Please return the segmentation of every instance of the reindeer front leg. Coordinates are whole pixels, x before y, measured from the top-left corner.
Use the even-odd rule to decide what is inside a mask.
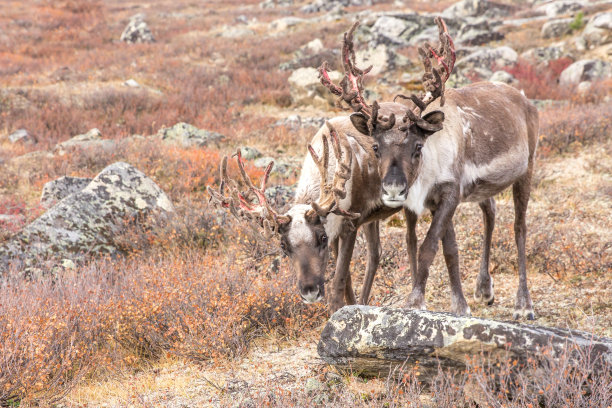
[[[438,249],[439,241],[446,233],[459,201],[459,196],[458,185],[451,183],[447,183],[437,187],[439,198],[439,204],[433,211],[432,222],[424,240],[419,249],[417,269],[416,275],[414,278],[412,291],[408,298],[406,307],[416,309],[425,309],[425,301],[424,297],[426,284],[429,274],[429,270]]]
[[[344,300],[347,283],[350,282],[349,269],[356,238],[356,231],[351,231],[341,236],[340,240],[335,272],[332,282],[331,289],[329,295],[329,306],[331,313],[333,313],[344,305]]]

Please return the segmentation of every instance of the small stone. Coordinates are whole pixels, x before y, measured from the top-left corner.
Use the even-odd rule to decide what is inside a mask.
[[[325,386],[325,385],[315,378],[309,378],[306,382],[305,386],[305,390],[307,394],[311,396],[319,393],[324,390]]]
[[[516,78],[512,75],[509,73],[505,71],[497,71],[493,73],[493,74],[489,79],[489,81],[494,82],[500,82],[508,84],[513,84],[517,82]]]
[[[312,105],[327,108],[334,103],[337,97],[330,92],[326,87],[322,85],[318,77],[318,72],[316,68],[308,67],[310,68],[301,68],[294,70],[288,80],[290,87],[291,96],[294,103],[300,105]],[[341,80],[344,75],[337,71],[329,71],[330,80],[337,82]]]
[[[144,14],[139,13],[131,17],[129,22],[121,35],[120,40],[124,42],[132,44],[135,43],[150,43],[155,41],[151,31],[144,19],[145,18]]]
[[[129,79],[124,82],[124,84],[125,86],[133,88],[139,88],[140,86],[140,84],[138,82],[133,79]]]
[[[29,133],[26,129],[19,129],[14,132],[8,136],[8,140],[12,143],[24,143],[31,144],[35,143],[35,140]]]
[[[255,148],[245,146],[240,148],[242,157],[246,160],[253,160],[262,156],[261,152]]]
[[[206,146],[212,143],[217,143],[225,138],[225,136],[219,133],[211,131],[200,129],[188,123],[181,122],[169,128],[163,128],[158,131],[157,136],[158,137],[167,143],[179,145],[186,148],[191,147],[199,147]]]
[[[578,93],[585,94],[589,92],[591,88],[592,83],[589,81],[583,81],[578,84],[577,88],[576,88]]]

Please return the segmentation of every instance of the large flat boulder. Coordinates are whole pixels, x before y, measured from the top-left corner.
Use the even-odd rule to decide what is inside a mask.
[[[153,181],[140,171],[129,164],[122,162],[117,162],[107,167],[94,178],[85,188],[66,197],[15,235],[7,242],[0,246],[0,271],[6,270],[11,264],[16,268],[27,273],[32,270],[39,271],[38,266],[52,260],[81,259],[86,255],[113,254],[119,252],[114,244],[116,235],[125,224],[136,217],[173,212],[173,205],[167,196]]]
[[[318,354],[329,364],[368,376],[387,376],[394,368],[404,364],[407,368],[418,366],[422,378],[429,380],[437,375],[439,363],[442,369],[454,369],[462,371],[466,368],[468,359],[477,357],[482,353],[489,358],[512,358],[523,364],[530,358],[537,360],[545,348],[549,348],[553,356],[560,355],[569,346],[602,362],[612,363],[612,339],[601,338],[582,332],[459,316],[447,313],[440,313],[418,310],[397,309],[366,306],[346,306],[334,313],[324,329],[318,346]]]

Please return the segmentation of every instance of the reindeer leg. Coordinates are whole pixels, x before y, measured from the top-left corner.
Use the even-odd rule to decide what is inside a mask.
[[[490,251],[492,239],[492,234],[494,229],[496,208],[494,199],[491,197],[479,203],[479,205],[483,213],[484,232],[480,271],[477,279],[474,297],[475,301],[482,301],[488,305],[492,305],[494,301],[494,292],[492,279],[490,275],[489,268]]]
[[[439,194],[439,205],[433,212],[432,222],[424,240],[420,247],[418,257],[417,272],[411,294],[409,295],[406,307],[416,309],[425,309],[425,288],[429,273],[429,268],[434,259],[440,240],[445,234],[449,224],[452,220],[454,212],[459,202],[459,191],[458,186],[451,183],[446,183],[437,187]]]
[[[526,258],[525,249],[527,228],[526,227],[526,212],[530,194],[530,190],[531,172],[532,168],[530,164],[528,173],[513,184],[513,197],[515,209],[515,221],[514,225],[515,235],[515,239],[518,251],[518,262],[519,284],[514,314],[513,313],[514,320],[524,316],[529,320],[535,320],[532,302],[528,289],[526,273]]]
[[[348,278],[350,281],[349,269],[356,238],[356,231],[351,231],[340,237],[338,256],[335,273],[332,282],[332,287],[330,292],[329,305],[330,311],[333,313],[344,305],[344,296]]]
[[[380,252],[381,248],[380,244],[379,225],[379,221],[375,221],[363,226],[366,237],[368,258],[367,263],[367,269],[365,280],[362,289],[359,304],[367,304],[376,272],[380,261]]]
[[[459,267],[459,257],[455,234],[452,219],[448,220],[448,227],[442,239],[444,256],[447,267],[451,289],[451,312],[458,315],[470,316],[470,309],[463,294],[461,282],[461,277]]]
[[[407,224],[406,239],[407,246],[411,271],[411,277],[412,285],[414,288],[417,272],[417,246],[416,225],[418,217],[415,213],[408,209],[404,209],[404,212]]]
[[[352,281],[350,271],[348,271],[347,274],[345,290],[345,296],[346,304],[351,305],[353,305],[357,303],[355,294],[353,290]]]

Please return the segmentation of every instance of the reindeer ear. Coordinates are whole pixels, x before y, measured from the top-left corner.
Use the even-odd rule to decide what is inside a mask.
[[[445,116],[442,111],[437,110],[428,113],[420,120],[415,124],[429,135],[439,131],[443,129],[443,123]]]
[[[311,209],[305,213],[305,218],[308,224],[315,225],[320,224],[321,222],[319,215],[317,214],[315,210]]]
[[[360,113],[354,113],[350,115],[350,119],[354,127],[361,133],[368,136],[370,135],[367,123],[368,123],[368,119],[364,114],[359,112]]]

